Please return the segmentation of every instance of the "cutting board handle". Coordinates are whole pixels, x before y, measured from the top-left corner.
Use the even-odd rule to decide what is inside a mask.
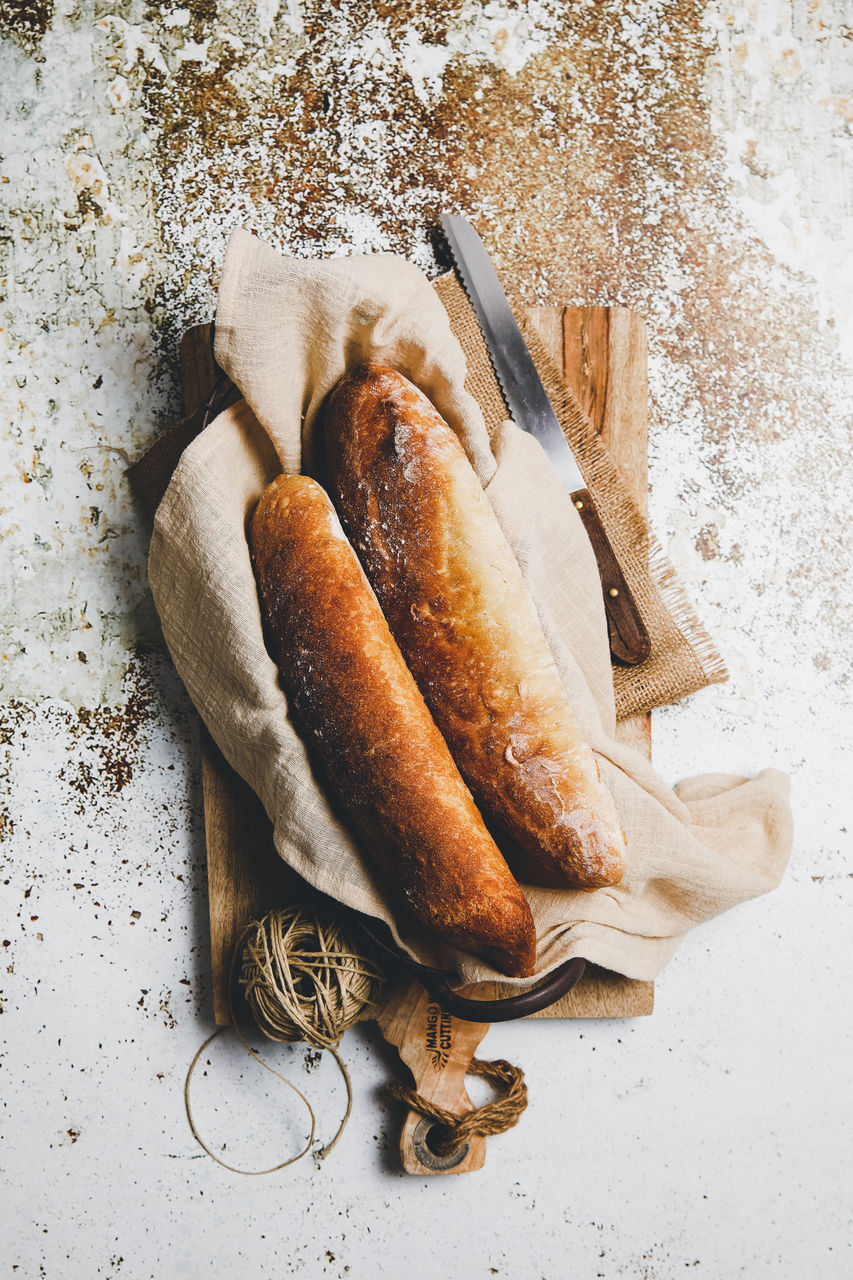
[[[403,1062],[411,1071],[415,1090],[427,1101],[460,1116],[474,1108],[465,1088],[465,1078],[476,1050],[489,1029],[487,1024],[468,1022],[455,1018],[440,1006],[419,982],[413,980],[394,987],[376,1014],[376,1021],[385,1040],[397,1049]],[[485,1161],[486,1137],[475,1133],[453,1156],[439,1156],[432,1151],[429,1140],[434,1121],[414,1110],[407,1108],[400,1135],[400,1154],[404,1170],[411,1174],[429,1175],[463,1173],[480,1169]]]

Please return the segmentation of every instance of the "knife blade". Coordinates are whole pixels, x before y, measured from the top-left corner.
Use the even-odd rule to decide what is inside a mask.
[[[580,516],[596,557],[601,580],[612,656],[623,665],[638,665],[650,655],[650,638],[603,527],[595,505],[545,389],[482,240],[471,224],[459,215],[442,214],[440,221],[463,285],[476,314],[505,403],[514,423],[534,436],[543,447]]]

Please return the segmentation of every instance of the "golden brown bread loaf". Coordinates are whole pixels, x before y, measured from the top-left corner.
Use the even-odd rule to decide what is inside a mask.
[[[625,836],[591,751],[582,738],[514,556],[460,442],[423,393],[393,368],[363,364],[344,377],[332,392],[325,409],[325,438],[330,490],[395,637],[462,774],[484,814],[497,820],[545,874],[545,880],[587,889],[619,883],[624,871]]]
[[[349,810],[387,884],[423,923],[462,949],[481,956],[507,975],[530,976],[535,963],[536,933],[528,903],[489,834],[389,630],[378,603],[325,491],[309,477],[281,476],[265,489],[251,522],[250,541],[270,647],[295,710],[339,798]]]

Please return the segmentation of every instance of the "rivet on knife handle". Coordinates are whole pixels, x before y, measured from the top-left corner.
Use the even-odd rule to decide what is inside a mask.
[[[639,665],[649,656],[651,646],[649,636],[615,556],[606,537],[597,512],[588,490],[582,489],[571,493],[571,501],[580,514],[595,555],[601,580],[608,627],[611,655],[624,665]]]

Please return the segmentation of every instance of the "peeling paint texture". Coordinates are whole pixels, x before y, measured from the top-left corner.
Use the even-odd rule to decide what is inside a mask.
[[[2,598],[0,613],[0,920],[0,1165],[3,1181],[2,1275],[72,1280],[101,1276],[553,1277],[840,1279],[853,1275],[853,1149],[846,1101],[851,1073],[851,551],[850,414],[853,359],[853,30],[844,0],[678,0],[413,0],[188,0],[178,7],[131,0],[0,0],[0,334]],[[267,1179],[240,1179],[213,1164],[193,1142],[183,1115],[182,1082],[193,1052],[212,1028],[197,720],[164,652],[145,577],[148,529],[126,490],[123,468],[181,410],[175,347],[185,326],[210,317],[226,237],[244,224],[296,256],[399,251],[432,275],[448,265],[434,228],[441,210],[468,212],[486,236],[508,289],[524,303],[623,303],[645,316],[650,338],[652,520],[731,667],[732,680],[654,716],[656,764],[669,781],[703,770],[749,774],[770,763],[792,773],[798,838],[784,886],[689,936],[658,984],[655,1016],[632,1023],[541,1022],[492,1028],[482,1051],[523,1065],[532,1101],[519,1126],[491,1143],[482,1173],[428,1181],[403,1177],[394,1154],[401,1114],[383,1090],[399,1066],[369,1027],[348,1034],[343,1050],[354,1076],[355,1119],[328,1161],[305,1161]],[[208,1048],[195,1079],[197,1119],[228,1163],[264,1168],[305,1141],[299,1105],[235,1043],[221,1037]],[[268,1050],[317,1106],[321,1142],[333,1134],[345,1102],[335,1065],[296,1046]]]

